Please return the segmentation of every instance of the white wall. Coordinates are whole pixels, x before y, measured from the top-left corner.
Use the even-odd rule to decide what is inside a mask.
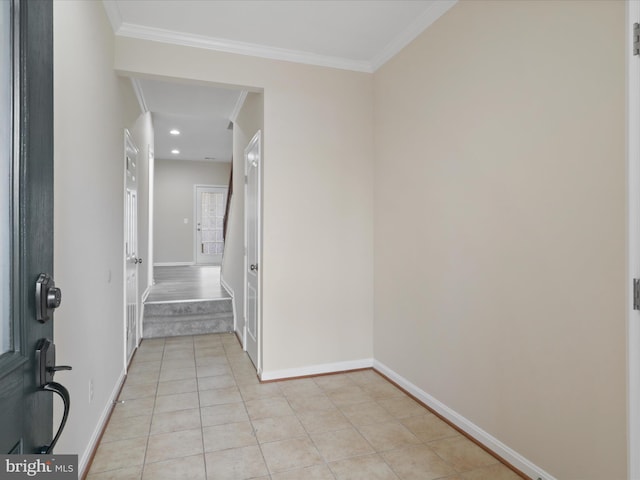
[[[139,151],[137,161],[138,193],[138,257],[143,259],[143,263],[138,272],[138,287],[139,295],[142,296],[146,289],[152,284],[153,280],[147,267],[151,262],[149,244],[149,236],[150,206],[149,202],[150,186],[150,166],[153,162],[154,140],[154,131],[150,111],[140,115],[136,121],[131,131],[133,140]]]
[[[245,323],[244,310],[244,205],[245,186],[244,179],[245,174],[244,151],[250,141],[258,130],[264,130],[264,102],[262,94],[254,93],[249,93],[234,123],[233,136],[233,169],[234,173],[233,184],[233,194],[231,200],[227,230],[227,236],[221,272],[222,277],[227,286],[232,289],[236,324],[236,331],[243,341],[244,327]]]
[[[263,330],[263,368],[266,373],[285,375],[313,366],[372,359],[373,279],[373,77],[367,74],[257,58],[128,38],[116,38],[115,68],[124,73],[238,86],[264,92],[264,175],[263,206],[264,232],[262,276],[264,284],[262,308]]]
[[[195,263],[195,224],[194,193],[195,185],[211,185],[227,187],[229,183],[230,163],[178,160],[155,159],[154,201],[154,260],[155,264],[170,263]],[[186,217],[187,223],[183,222]]]
[[[593,1],[474,1],[460,2],[375,74],[375,303],[374,354],[378,360],[558,479],[626,479],[625,196],[625,2]]]
[[[140,113],[129,81],[117,77],[113,70],[113,35],[101,2],[58,1],[54,2],[54,186],[55,190],[54,253],[56,282],[63,290],[62,304],[56,315],[54,330],[58,364],[74,366],[72,371],[59,373],[55,379],[69,388],[72,404],[69,421],[56,449],[58,453],[79,454],[81,468],[85,465],[103,415],[109,411],[113,394],[124,371],[123,268],[123,174],[123,129],[131,126]],[[89,402],[89,383],[92,378],[94,383],[94,398]],[[55,402],[58,417],[60,413],[60,402]]]

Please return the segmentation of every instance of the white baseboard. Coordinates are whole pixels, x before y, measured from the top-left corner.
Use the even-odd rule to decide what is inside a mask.
[[[141,298],[141,304],[144,304],[150,293],[152,287],[150,286],[148,286],[143,293],[143,294]]]
[[[272,371],[263,371],[260,376],[261,381],[277,380],[323,374],[332,373],[337,373],[345,371],[369,368],[373,367],[374,359],[361,359],[349,361],[315,365],[304,367]]]
[[[88,473],[87,471],[88,463],[93,453],[97,447],[102,432],[105,427],[114,404],[126,377],[124,370],[121,373],[119,378],[105,406],[88,444],[79,461],[79,478],[83,478]]]
[[[192,262],[162,262],[154,263],[153,266],[156,267],[178,266],[194,266],[196,262],[190,261]]]
[[[237,326],[236,305],[236,301],[234,295],[234,291],[228,283],[224,279],[221,272],[220,279],[221,285],[227,292],[231,297],[232,302],[233,324],[233,329],[235,333],[238,333]],[[240,344],[244,345],[244,340],[242,339]]]
[[[543,480],[556,480],[553,476],[534,464],[464,417],[439,401],[379,361],[374,360],[373,368],[383,374],[433,410],[498,455],[513,466],[531,478]]]
[[[230,286],[225,280],[222,274],[222,272],[220,276],[220,281],[221,285],[233,299],[234,295],[234,291]]]

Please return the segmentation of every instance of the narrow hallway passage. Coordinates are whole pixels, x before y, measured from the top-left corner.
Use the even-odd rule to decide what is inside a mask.
[[[384,479],[515,480],[521,478],[439,419],[372,370],[368,370],[261,384],[249,359],[242,350],[234,334],[213,334],[145,340],[136,354],[129,374],[90,470],[87,480],[215,480],[220,479],[305,480]]]

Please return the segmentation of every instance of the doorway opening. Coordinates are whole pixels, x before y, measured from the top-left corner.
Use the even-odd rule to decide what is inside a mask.
[[[207,85],[200,82],[170,81],[147,77],[132,80],[141,108],[151,130],[140,147],[148,155],[142,155],[141,166],[146,175],[140,175],[139,210],[139,231],[141,256],[145,257],[149,270],[140,281],[142,338],[234,331],[246,351],[245,274],[245,174],[244,151],[255,133],[263,128],[263,94],[229,86]],[[209,319],[222,312],[218,307],[226,303],[224,315],[230,316],[232,321],[212,330],[193,331],[182,322],[178,310],[193,316],[195,312],[186,312],[186,301],[212,302],[218,300],[218,305],[207,305]],[[159,298],[169,290],[178,291],[208,291],[202,298]],[[253,296],[258,320],[262,303],[261,298]],[[257,324],[253,330],[255,346],[260,344],[259,329]],[[261,355],[256,352],[252,359],[259,373]],[[191,305],[203,314],[205,304]],[[216,120],[209,113],[221,110]],[[166,323],[158,328],[161,316]],[[179,302],[183,305],[170,306],[170,302]],[[210,298],[219,294],[221,289],[220,299]],[[262,252],[261,243],[255,247]]]

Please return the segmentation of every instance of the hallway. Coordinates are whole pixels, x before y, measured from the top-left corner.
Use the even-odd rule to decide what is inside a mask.
[[[267,480],[423,479],[472,480],[516,480],[521,478],[371,370],[260,384],[249,358],[242,350],[234,334],[213,334],[145,340],[137,351],[129,374],[90,469],[87,480],[219,480],[240,480],[252,478]]]

